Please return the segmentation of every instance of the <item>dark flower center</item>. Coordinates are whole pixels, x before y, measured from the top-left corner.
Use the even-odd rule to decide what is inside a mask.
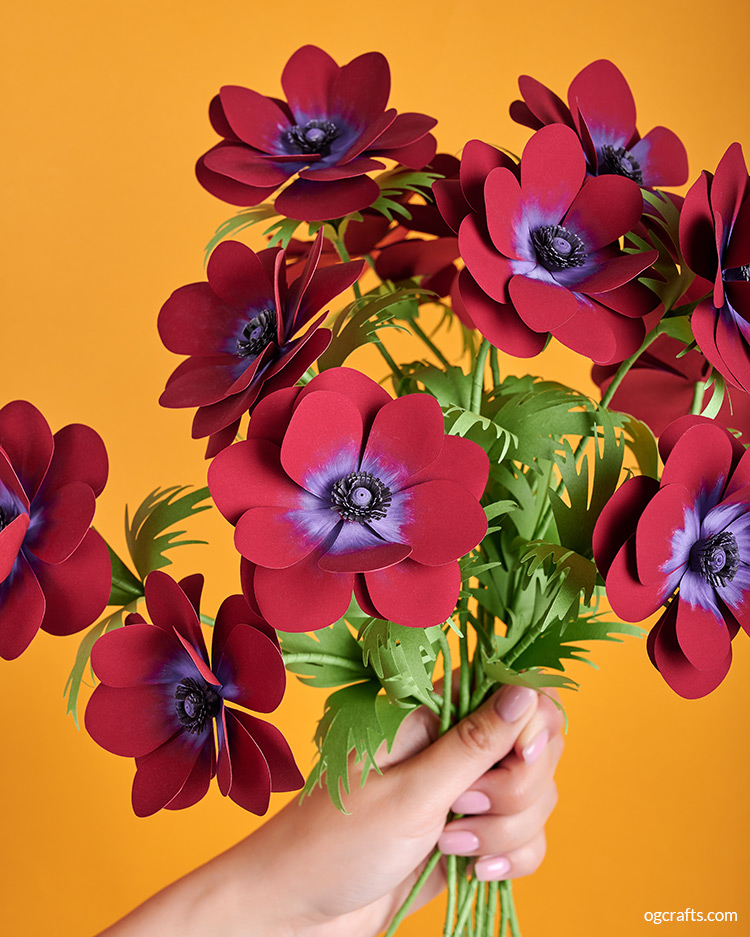
[[[750,281],[750,263],[739,267],[731,268],[728,269],[723,272],[722,277],[725,281]]]
[[[739,567],[740,559],[739,551],[735,535],[726,531],[715,535],[705,540],[698,541],[691,549],[689,563],[692,570],[699,573],[710,584],[715,587],[724,586],[733,579]]]
[[[531,239],[535,249],[539,263],[550,271],[566,269],[583,265],[586,258],[586,250],[582,239],[575,233],[560,225],[543,225],[531,232]]]
[[[600,174],[611,174],[620,175],[633,180],[639,185],[643,185],[643,176],[639,163],[629,151],[623,148],[607,144],[602,147],[602,160],[599,167]]]
[[[237,342],[237,354],[241,357],[255,357],[277,336],[277,319],[275,310],[269,308],[261,312],[253,318],[244,326],[241,337]]]
[[[286,134],[287,142],[299,152],[307,154],[318,154],[324,157],[330,154],[330,143],[339,136],[339,131],[336,125],[330,120],[311,119],[305,125],[293,125]]]
[[[10,518],[6,517],[6,514],[2,507],[0,507],[0,531],[6,527],[10,522]]]
[[[221,698],[216,689],[205,682],[192,678],[185,678],[177,687],[175,691],[175,709],[182,726],[190,733],[201,733],[211,721],[218,715],[221,704]]]
[[[352,472],[334,483],[331,492],[331,509],[338,511],[343,520],[364,522],[385,517],[392,498],[391,490],[370,472]]]

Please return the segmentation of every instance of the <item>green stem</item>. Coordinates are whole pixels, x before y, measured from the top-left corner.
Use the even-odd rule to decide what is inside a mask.
[[[447,369],[451,367],[451,364],[441,351],[427,335],[415,319],[410,320],[412,330],[426,345]]]
[[[608,389],[601,401],[601,405],[604,409],[609,405],[615,393],[623,379],[640,356],[659,335],[658,327],[646,335],[639,349],[631,356],[621,363]]]
[[[462,637],[459,639],[460,643],[459,697],[459,705],[458,718],[461,719],[468,715],[470,708],[471,678],[471,663],[469,659],[468,638],[468,628],[464,625]]]
[[[331,664],[360,673],[362,670],[362,665],[360,662],[344,657],[328,653],[310,652],[301,652],[297,653],[283,654],[283,660],[286,667],[292,664],[305,663]]]
[[[475,926],[477,937],[485,937],[486,930],[487,908],[487,883],[483,882],[479,884],[477,900],[475,916]]]
[[[501,383],[498,358],[498,352],[497,348],[493,346],[490,350],[490,361],[494,388],[497,389]]]
[[[481,410],[482,393],[484,384],[484,374],[487,356],[490,348],[490,342],[484,338],[477,354],[477,357],[473,374],[470,405],[470,410],[475,413],[479,414]]]
[[[205,614],[201,614],[200,619],[201,623],[213,627],[215,623],[215,619]]]
[[[452,690],[452,666],[450,646],[446,635],[441,629],[438,638],[443,656],[444,668],[443,695],[443,703],[441,715],[440,734],[444,734],[451,728]]]
[[[703,381],[700,381],[695,384],[693,398],[690,413],[694,415],[700,414],[702,407],[702,402],[705,394],[706,386]]]
[[[435,849],[427,862],[424,869],[401,906],[394,917],[386,933],[385,937],[393,937],[397,929],[407,915],[412,904],[438,863],[442,854],[438,849]]]
[[[508,910],[508,919],[511,933],[511,937],[521,937],[520,928],[516,913],[513,897],[512,888],[512,883],[508,880],[501,882],[501,889],[504,887]]]
[[[509,915],[508,899],[505,886],[507,882],[503,881],[498,883],[498,891],[500,902],[501,915],[500,916],[500,923],[498,931],[498,937],[506,937],[506,932],[508,923]]]
[[[373,342],[395,376],[401,377],[401,370],[380,340],[379,339]]]
[[[349,262],[351,258],[345,245],[343,237],[335,236],[337,237],[332,238],[334,246],[340,258],[344,263]],[[362,296],[358,282],[355,281],[352,287],[356,298],[361,300]]]
[[[448,891],[445,922],[443,937],[451,937],[456,910],[457,892],[457,857],[454,855],[448,855],[446,862],[446,872]]]
[[[477,879],[472,879],[466,892],[461,906],[459,910],[458,918],[454,932],[455,937],[460,937],[467,924],[479,883]]]
[[[487,937],[492,937],[494,924],[497,912],[498,899],[499,883],[495,881],[489,883],[489,898],[488,903],[489,907],[488,922]]]

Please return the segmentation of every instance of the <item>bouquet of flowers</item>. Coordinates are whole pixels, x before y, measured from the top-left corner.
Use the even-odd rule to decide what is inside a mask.
[[[85,710],[85,728],[104,749],[137,760],[131,801],[137,816],[189,807],[204,797],[215,775],[222,793],[256,815],[267,812],[271,792],[326,788],[335,806],[345,812],[352,761],[361,763],[362,784],[411,711],[427,706],[445,732],[503,685],[576,689],[564,662],[587,659],[588,643],[644,633],[637,623],[660,613],[646,640],[649,659],[676,694],[692,700],[712,692],[729,672],[734,636],[750,624],[750,466],[743,441],[750,411],[750,183],[740,144],[730,146],[713,174],[704,170],[683,197],[662,190],[688,181],[687,153],[677,136],[662,126],[640,136],[632,93],[612,62],[594,61],[572,79],[566,101],[532,77],[522,76],[510,116],[531,130],[522,155],[471,139],[458,157],[437,152],[433,117],[389,109],[390,75],[386,59],[373,51],[341,67],[322,49],[305,45],[283,67],[283,101],[243,87],[224,87],[210,105],[211,124],[221,139],[197,161],[197,179],[213,196],[240,208],[213,235],[206,250],[206,279],[177,288],[159,312],[158,330],[165,347],[184,358],[165,383],[161,406],[194,409],[193,437],[206,440],[208,487],[194,491],[178,486],[154,490],[125,521],[129,558],[119,557],[91,525],[109,471],[104,443],[92,428],[74,423],[54,433],[34,405],[17,400],[0,409],[0,654],[8,661],[22,654],[40,628],[59,636],[84,632],[66,689],[68,709],[77,720],[79,692],[89,668],[97,683]],[[168,551],[195,542],[173,528],[211,505],[234,527],[241,587],[211,615],[201,612],[202,575],[170,578]],[[520,933],[509,881],[481,881],[470,858],[448,856],[445,936]],[[283,735],[265,718],[282,700],[287,670],[311,685],[332,689],[316,732],[318,761],[305,782]],[[501,374],[499,353],[533,359],[554,339],[592,363],[601,400],[535,376]],[[380,384],[349,361],[367,344],[381,355],[389,377]],[[437,848],[387,933],[392,936],[442,856]],[[417,349],[412,360],[398,360],[387,346],[395,330],[411,336]],[[269,242],[257,253],[239,238],[258,224]],[[443,338],[460,333],[463,353],[451,361]]]

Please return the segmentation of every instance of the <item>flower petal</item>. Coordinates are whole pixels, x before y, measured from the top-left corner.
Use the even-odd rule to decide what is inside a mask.
[[[111,687],[124,687],[141,685],[178,682],[186,668],[192,673],[192,663],[175,636],[154,625],[134,623],[102,635],[95,643],[91,652],[91,665],[99,681]]]
[[[21,545],[24,540],[29,524],[29,514],[21,513],[16,517],[0,531],[0,583],[4,582],[10,574],[16,562]]]
[[[297,179],[276,198],[274,205],[277,213],[289,218],[310,222],[331,220],[368,207],[379,197],[380,190],[376,182],[367,176],[358,176],[351,179],[346,179],[333,182],[317,182],[306,179]]]
[[[298,506],[301,489],[291,481],[281,466],[279,446],[264,439],[249,438],[245,441],[237,443],[220,452],[213,460],[208,471],[208,483],[212,497],[218,509],[230,523],[236,524],[242,514],[251,507],[270,506],[294,508]]]
[[[478,500],[483,495],[487,482],[489,471],[489,459],[487,453],[473,441],[460,436],[446,435],[443,440],[443,444],[439,456],[424,469],[411,477],[409,483],[414,486],[428,480],[443,479],[455,482],[468,491]]]
[[[29,500],[33,499],[46,473],[53,454],[53,437],[47,421],[38,409],[27,401],[17,400],[5,405],[0,411],[0,446],[5,452]]]
[[[564,219],[564,225],[581,236],[589,253],[617,241],[621,236],[634,228],[640,219],[643,208],[643,199],[640,188],[633,180],[618,175],[603,175],[587,179],[573,201]],[[643,265],[648,266],[653,260]]]
[[[267,762],[271,777],[271,791],[278,792],[297,790],[303,786],[304,779],[296,765],[291,749],[281,733],[276,727],[247,713],[237,710],[231,710],[232,714],[242,725],[258,746]]]
[[[706,696],[720,684],[728,672],[731,662],[731,651],[718,667],[710,671],[697,669],[691,665],[681,650],[676,637],[675,624],[678,602],[673,602],[649,635],[649,648],[653,663],[670,687],[680,696],[687,699],[696,699]]]
[[[150,573],[146,578],[144,586],[146,606],[153,625],[161,628],[169,634],[175,633],[187,643],[197,649],[204,664],[207,660],[207,652],[197,613],[189,598],[174,579],[159,569]]]
[[[377,413],[368,436],[361,464],[361,471],[370,472],[379,478],[389,487],[402,488],[409,477],[432,463],[440,453],[445,435],[442,411],[436,399],[428,394],[411,394],[390,401]]]
[[[510,296],[517,313],[526,325],[535,332],[542,333],[556,329],[575,316],[579,309],[579,304],[569,290],[552,282],[518,275],[512,278],[509,285]]]
[[[369,572],[364,575],[368,594],[380,617],[408,627],[428,627],[445,622],[454,611],[460,588],[460,571],[457,561],[441,566],[425,566],[408,558],[397,565],[379,571]]]
[[[8,661],[17,658],[29,645],[39,629],[45,613],[45,597],[35,575],[23,553],[19,553],[16,566],[12,575],[0,584],[0,657]]]
[[[178,794],[165,805],[166,809],[173,810],[182,809],[192,806],[203,798],[209,789],[211,779],[215,772],[215,746],[212,738],[209,743],[202,746],[191,772]]]
[[[729,435],[725,429],[714,422],[697,424],[689,427],[681,436],[673,446],[666,461],[661,481],[662,487],[672,484],[678,484],[686,488],[692,500],[696,501],[700,495],[712,491],[720,484],[727,482],[731,470],[733,453]]]
[[[385,543],[370,533],[370,537],[375,545],[353,550],[338,552],[329,551],[321,556],[318,562],[319,567],[324,570],[335,573],[361,573],[385,568],[397,564],[411,554],[412,550],[409,545],[397,543]],[[338,546],[342,537],[339,537],[333,546]],[[349,524],[343,529],[348,530]]]
[[[534,357],[542,351],[548,339],[547,332],[537,332],[529,328],[518,314],[512,304],[496,302],[485,293],[470,274],[468,268],[464,268],[459,274],[458,283],[459,293],[476,328],[496,347],[512,355],[525,358]]]
[[[234,541],[236,548],[241,555],[255,564],[276,569],[292,566],[307,556],[329,537],[340,519],[324,505],[318,510],[291,510],[286,507],[263,507],[251,508],[240,517],[236,525]]]
[[[146,756],[137,758],[137,769],[132,788],[132,804],[135,815],[141,817],[150,816],[169,804],[183,789],[194,769],[204,748],[209,750],[214,741],[210,737],[196,736],[182,730]]]
[[[606,577],[614,557],[628,538],[636,532],[638,520],[650,501],[659,490],[659,481],[647,476],[640,475],[632,477],[622,484],[603,507],[595,526],[593,534],[593,552],[597,566],[602,576]]]
[[[572,81],[568,90],[568,100],[571,112],[580,109],[590,129],[598,136],[606,136],[620,142],[624,146],[629,142],[635,129],[636,115],[635,103],[629,85],[620,70],[609,60],[601,59],[590,64],[580,71]]]
[[[220,88],[220,99],[225,117],[234,132],[243,142],[268,153],[284,152],[280,144],[281,130],[289,127],[289,120],[286,114],[273,100],[254,91],[243,87],[230,85]]]
[[[155,750],[182,728],[174,704],[174,688],[170,686],[146,684],[130,687],[113,688],[102,683],[96,687],[87,705],[85,713],[85,727],[96,743],[114,754],[125,756],[143,756]]]
[[[685,528],[688,514],[694,506],[694,502],[686,488],[679,484],[670,484],[662,486],[645,507],[637,524],[636,537],[637,570],[639,580],[645,585],[663,583],[669,572],[689,559],[689,543],[675,543],[675,534]]]
[[[89,486],[81,482],[72,482],[52,492],[42,502],[41,498],[36,498],[32,509],[34,522],[26,539],[25,546],[45,563],[56,565],[69,558],[79,545],[88,530],[94,516],[96,504],[94,494]]]
[[[86,483],[93,491],[95,496],[100,495],[104,488],[108,477],[108,458],[104,442],[98,433],[89,426],[82,424],[70,424],[57,431],[54,435],[54,452],[47,472],[38,494],[39,501],[44,501],[50,493],[73,481]]]
[[[689,173],[687,153],[685,147],[675,133],[665,127],[657,126],[647,133],[631,150],[641,167],[644,187],[669,186],[680,186],[687,182]]]
[[[703,608],[699,605],[692,606],[678,596],[678,605],[675,628],[677,640],[683,653],[691,665],[699,670],[710,671],[718,669],[731,653],[731,640],[727,626],[723,621],[718,620],[712,611]]]
[[[253,591],[263,617],[274,627],[284,631],[298,632],[318,630],[331,624],[344,615],[350,603],[353,587],[353,574],[327,572],[319,567],[317,554],[313,554],[293,566],[278,570],[256,566],[253,581]]]
[[[508,284],[514,272],[514,266],[508,258],[499,253],[489,238],[484,224],[476,215],[470,214],[461,223],[459,231],[459,246],[461,255],[466,264],[466,268],[477,283],[487,295],[496,301],[504,303],[508,301]]]
[[[221,657],[218,663],[214,660],[214,668],[223,686],[222,696],[254,711],[268,713],[276,709],[282,700],[286,684],[286,672],[279,647],[257,628],[245,623],[237,623],[226,639]]]
[[[287,62],[282,73],[281,83],[288,102],[296,119],[300,122],[307,118],[318,118],[327,113],[326,108],[334,82],[341,69],[328,53],[314,45],[305,45],[296,51]]]
[[[306,385],[299,394],[300,402],[311,393],[324,390],[342,394],[355,404],[361,415],[365,436],[368,432],[376,415],[383,406],[393,399],[384,388],[360,371],[345,367],[338,367],[325,370]]]
[[[226,745],[231,766],[231,783],[226,793],[237,804],[255,814],[262,815],[267,811],[270,799],[271,783],[269,766],[261,750],[246,728],[236,712],[229,708],[225,708],[226,718]]]
[[[583,184],[586,172],[585,158],[578,138],[573,130],[561,124],[552,124],[542,128],[533,135],[524,148],[521,163],[521,184],[526,204],[532,205],[546,223],[557,223],[565,215]]]
[[[608,570],[606,580],[606,590],[607,598],[616,615],[629,622],[637,622],[646,619],[656,611],[666,598],[663,581],[655,584],[645,585],[640,582],[637,573],[635,535],[631,535],[615,555]]]
[[[483,538],[487,529],[486,515],[478,500],[464,488],[452,481],[435,479],[408,488],[410,520],[403,526],[403,534],[407,542],[412,547],[411,560],[428,566],[442,566],[463,556],[475,547]]]

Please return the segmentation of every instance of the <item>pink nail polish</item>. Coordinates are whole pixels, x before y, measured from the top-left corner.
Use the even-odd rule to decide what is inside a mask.
[[[548,729],[542,729],[522,751],[522,758],[528,764],[535,762],[543,752],[547,744],[549,737]]]
[[[534,691],[527,687],[517,686],[506,686],[500,693],[495,705],[498,714],[505,722],[512,723],[518,720],[531,705],[536,695]]]
[[[451,808],[452,812],[459,814],[479,814],[487,812],[491,808],[491,803],[489,799],[484,793],[477,791],[468,791],[458,797]]]
[[[479,847],[479,840],[474,834],[468,831],[444,831],[439,838],[437,845],[442,853],[452,855],[467,855],[476,851]]]
[[[510,862],[505,856],[487,856],[479,859],[476,863],[474,869],[475,877],[480,881],[498,881],[504,879],[510,870]]]

